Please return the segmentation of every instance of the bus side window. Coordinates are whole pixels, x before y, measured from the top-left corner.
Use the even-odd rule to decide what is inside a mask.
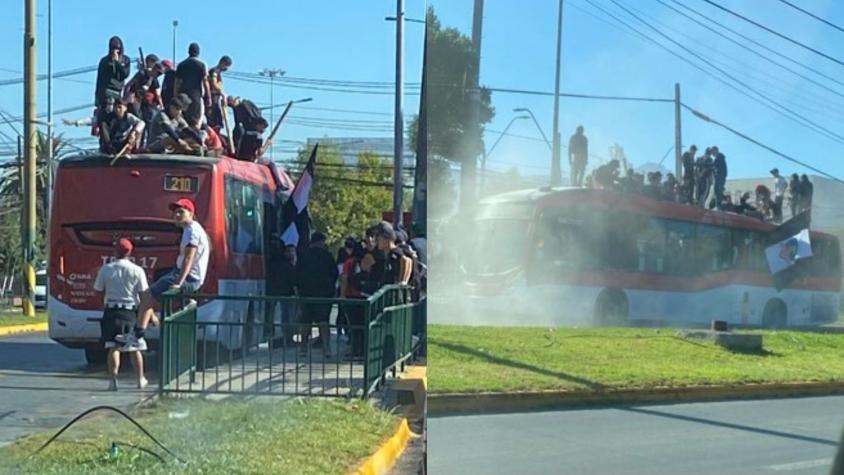
[[[730,230],[722,227],[706,225],[697,225],[696,252],[695,252],[697,264],[696,268],[699,273],[707,273],[723,271],[732,267],[733,255],[732,243]]]
[[[686,276],[694,275],[694,225],[691,223],[667,220],[665,224],[667,232],[666,249],[666,272],[671,275]]]

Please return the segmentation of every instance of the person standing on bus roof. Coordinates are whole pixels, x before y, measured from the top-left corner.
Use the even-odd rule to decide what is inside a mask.
[[[175,95],[174,93],[175,87],[175,79],[176,73],[173,62],[169,60],[162,60],[161,65],[163,74],[163,78],[161,84],[161,97],[163,105],[163,108],[167,108]]]
[[[786,179],[780,175],[778,168],[773,168],[770,172],[774,178],[773,195],[773,205],[772,209],[773,213],[773,219],[775,223],[782,223],[782,207],[785,193],[787,190],[788,185]]]
[[[182,292],[195,293],[202,287],[206,276],[210,254],[209,239],[203,227],[195,219],[196,209],[193,201],[188,198],[182,198],[169,204],[168,208],[172,211],[175,224],[182,229],[179,254],[177,258],[176,267],[166,274],[158,279],[142,297],[141,302],[140,320],[131,338],[136,341],[142,339],[147,327],[159,306],[162,294],[169,290],[178,290]]]
[[[210,107],[211,97],[209,93],[210,89],[207,68],[204,62],[199,58],[200,48],[197,43],[190,43],[188,50],[189,57],[180,63],[176,70],[176,78],[174,94],[185,93],[191,100],[184,117],[191,127],[200,129],[200,121],[205,112],[204,107]]]
[[[719,151],[718,146],[712,146],[712,153],[714,157],[712,168],[713,166],[714,189],[716,204],[719,208],[724,201],[724,191],[726,180],[728,173],[727,165],[725,155]]]
[[[128,112],[128,105],[124,98],[120,98],[115,103],[114,111],[105,122],[106,126],[102,131],[102,152],[109,154],[115,154],[119,153],[123,150],[124,146],[128,146],[126,150],[131,151],[139,144],[146,124],[139,118]]]
[[[810,211],[813,197],[813,185],[806,174],[801,175],[800,184],[799,191],[800,189],[800,202],[798,208],[798,212]]]
[[[790,178],[788,186],[789,196],[789,204],[791,215],[792,217],[797,215],[800,205],[801,197],[800,182],[800,178],[797,173],[793,173]]]
[[[687,151],[683,153],[682,157],[683,173],[683,181],[682,185],[685,193],[684,197],[689,204],[694,202],[695,170],[695,157],[697,150],[696,145],[691,145]]]
[[[95,93],[95,104],[97,109],[96,124],[98,128],[113,108],[114,102],[122,96],[125,81],[130,73],[130,60],[124,53],[124,47],[121,37],[114,36],[109,39],[109,53],[101,59],[98,66]]]
[[[706,206],[712,184],[713,168],[712,147],[706,149],[704,154],[697,159],[695,166],[697,174],[696,179],[696,204],[702,207]]]
[[[110,377],[109,390],[114,391],[118,390],[118,376],[120,364],[120,351],[130,351],[137,374],[137,386],[141,390],[149,383],[144,376],[143,357],[141,352],[146,350],[146,343],[141,339],[129,343],[117,336],[128,334],[137,323],[138,307],[140,300],[140,295],[148,289],[146,275],[143,269],[129,260],[134,246],[129,239],[122,238],[115,244],[115,259],[102,267],[97,274],[94,286],[95,291],[104,292],[104,301],[105,307],[101,321],[101,340],[108,351],[108,373]]]
[[[581,187],[588,159],[588,141],[584,134],[584,129],[582,125],[578,125],[575,133],[571,136],[569,144],[569,161],[571,169],[571,186]]]
[[[224,97],[222,73],[228,70],[232,65],[232,60],[228,55],[222,56],[217,65],[209,70],[209,89],[211,97],[211,107],[208,113],[208,122],[210,126],[218,129],[224,126],[223,119],[223,103]]]

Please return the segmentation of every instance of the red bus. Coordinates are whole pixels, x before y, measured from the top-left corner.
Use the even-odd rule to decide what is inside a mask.
[[[48,302],[49,334],[52,339],[68,347],[84,349],[90,363],[105,358],[99,344],[102,298],[92,287],[99,267],[112,258],[114,241],[122,237],[129,237],[135,244],[134,261],[145,269],[150,283],[175,266],[181,232],[173,223],[167,204],[182,196],[193,199],[197,207],[197,219],[207,231],[211,249],[208,271],[201,292],[235,295],[264,294],[265,254],[273,234],[277,234],[280,205],[292,193],[293,183],[285,173],[272,166],[227,158],[210,158],[175,155],[135,155],[130,159],[125,158],[110,166],[111,157],[83,155],[61,159],[56,175],[50,223],[48,275],[50,279]],[[198,318],[203,321],[244,321],[263,318],[262,310],[244,306],[244,302],[214,302],[199,307]],[[150,338],[157,339],[157,329],[153,329]]]
[[[807,275],[792,282],[785,288],[777,292],[765,258],[767,235],[775,226],[747,216],[652,199],[638,194],[578,188],[549,188],[508,193],[482,200],[477,214],[470,250],[461,263],[467,275],[471,307],[498,314],[502,308],[517,313],[526,323],[623,324],[639,321],[705,325],[714,319],[740,324],[772,327],[816,325],[837,320],[842,275],[839,242],[835,236],[818,232],[810,233],[814,257]]]

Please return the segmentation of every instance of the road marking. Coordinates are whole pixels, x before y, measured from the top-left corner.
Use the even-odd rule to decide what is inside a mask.
[[[795,462],[791,463],[766,466],[765,468],[776,471],[792,471],[823,466],[831,466],[833,459],[831,458],[822,458],[824,459],[819,459]]]

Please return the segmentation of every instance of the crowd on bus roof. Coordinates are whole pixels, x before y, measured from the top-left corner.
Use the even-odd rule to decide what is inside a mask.
[[[396,229],[389,222],[381,222],[367,228],[360,239],[350,235],[345,238],[335,257],[328,250],[324,233],[314,233],[305,249],[293,244],[286,244],[279,239],[273,240],[275,247],[270,251],[267,281],[267,294],[272,296],[337,297],[348,299],[365,299],[387,284],[409,284],[413,289],[413,299],[418,300],[425,293],[426,283],[427,243],[425,235],[414,226],[412,236],[399,225]],[[319,336],[315,344],[322,347],[325,354],[330,356],[329,329],[330,305],[307,305],[285,304],[285,315],[294,315],[293,319],[299,328],[300,351],[307,351],[308,337],[313,327],[318,327]],[[364,309],[358,305],[339,308],[338,325],[342,333],[348,336],[351,350],[347,358],[361,358],[364,350]],[[293,335],[286,335],[290,343],[294,345]]]
[[[99,61],[95,91],[95,108],[92,118],[64,122],[68,125],[90,125],[94,136],[99,137],[101,153],[119,156],[132,153],[175,153],[208,156],[232,155],[240,159],[253,161],[258,159],[269,145],[261,136],[269,124],[252,101],[233,96],[227,97],[223,89],[223,74],[234,64],[228,55],[222,56],[215,67],[208,68],[200,58],[200,45],[191,42],[188,49],[188,57],[176,65],[170,60],[161,60],[154,54],[138,57],[137,73],[130,77],[131,64],[120,37],[115,36],[109,39],[108,53]],[[232,109],[233,120],[230,125],[227,107]]]
[[[783,222],[783,207],[787,192],[791,217],[810,209],[813,195],[813,185],[806,175],[792,174],[789,182],[782,176],[777,168],[770,170],[773,180],[770,187],[760,183],[754,190],[756,200],[751,200],[751,192],[743,192],[735,203],[732,196],[725,189],[728,172],[726,157],[717,146],[707,147],[702,155],[696,157],[697,147],[693,144],[682,155],[683,176],[679,178],[668,172],[663,179],[661,171],[653,171],[646,174],[639,173],[630,168],[621,174],[621,161],[614,159],[596,168],[586,180],[587,187],[618,190],[624,192],[639,193],[654,199],[674,202],[741,214],[776,223]],[[573,186],[580,186],[574,179],[577,175],[573,169]],[[581,126],[577,132],[583,132]]]

